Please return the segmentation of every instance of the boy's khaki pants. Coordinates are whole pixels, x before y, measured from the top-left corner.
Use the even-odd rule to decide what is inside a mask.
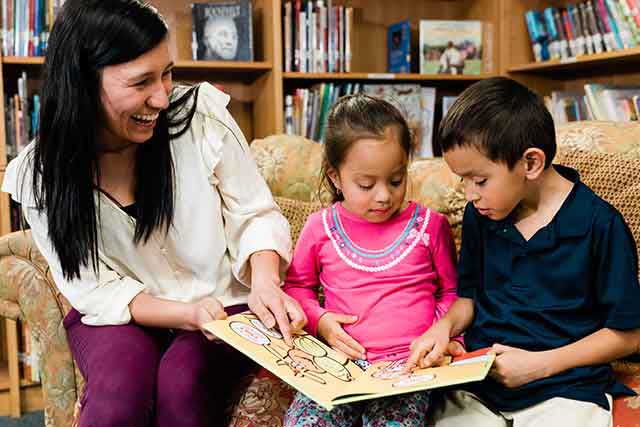
[[[585,427],[612,427],[612,410],[608,411],[597,405],[592,403],[563,398],[553,398],[519,411],[503,411],[495,412],[485,406],[474,394],[459,390],[447,392],[443,404],[434,406],[433,418],[437,427],[467,427],[471,426],[490,427],[570,427],[574,426]],[[612,404],[611,396],[606,394],[611,408]]]

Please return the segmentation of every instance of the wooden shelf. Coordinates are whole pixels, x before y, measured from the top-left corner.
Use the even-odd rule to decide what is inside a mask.
[[[341,73],[315,73],[293,72],[285,72],[282,77],[291,80],[383,80],[406,81],[468,81],[472,82],[482,80],[496,75],[494,74],[482,74],[474,75],[470,74],[464,75],[435,74],[399,73],[367,73],[363,72]]]
[[[5,361],[0,361],[0,391],[7,390],[9,389],[9,380],[8,363]]]
[[[6,56],[2,57],[2,64],[15,65],[42,65],[44,62],[44,57],[38,56],[40,57],[33,57],[11,56]]]
[[[179,70],[205,69],[210,70],[235,71],[242,72],[251,71],[262,72],[272,70],[272,63],[265,61],[248,62],[242,61],[205,61],[183,60],[177,60],[174,67]]]
[[[254,72],[264,72],[272,69],[272,63],[267,61],[206,61],[184,60],[177,60],[174,67],[178,70],[218,70],[228,72],[234,71],[241,72],[253,71]],[[2,58],[2,63],[10,65],[42,65],[44,62],[44,57],[29,57],[7,56]]]
[[[615,65],[636,63],[640,65],[640,46],[632,49],[588,55],[584,55],[563,60],[553,60],[531,63],[508,68],[507,72],[514,73],[546,73],[551,71],[556,72],[568,72],[604,66],[610,67]]]

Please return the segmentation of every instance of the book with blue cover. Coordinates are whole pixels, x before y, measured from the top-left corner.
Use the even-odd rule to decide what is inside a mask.
[[[406,20],[391,25],[389,26],[387,39],[388,41],[388,71],[392,73],[411,73],[411,56],[410,52],[411,46],[410,33],[411,35],[410,25],[410,21]]]

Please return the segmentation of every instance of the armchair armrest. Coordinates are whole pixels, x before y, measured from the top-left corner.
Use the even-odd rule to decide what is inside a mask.
[[[62,320],[71,307],[58,290],[49,273],[48,265],[36,247],[29,231],[19,231],[0,237],[0,315],[14,319],[19,318],[29,324],[31,332],[39,350],[42,388],[44,400],[46,425],[65,426],[71,425],[74,407],[82,380],[76,373],[71,353],[69,349]]]

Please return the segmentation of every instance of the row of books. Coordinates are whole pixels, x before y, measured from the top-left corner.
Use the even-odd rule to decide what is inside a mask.
[[[65,0],[1,0],[2,52],[3,56],[42,56],[46,50],[50,28],[52,27],[54,18]]]
[[[327,118],[330,107],[342,96],[362,92],[385,99],[395,105],[405,116],[416,141],[415,156],[421,158],[433,157],[434,153],[432,141],[436,106],[436,89],[432,87],[425,87],[415,84],[401,84],[321,83],[308,88],[299,88],[285,98],[285,133],[299,135],[319,142],[324,143]],[[451,96],[443,96],[442,101],[442,116],[457,97]]]
[[[532,46],[534,57],[537,62],[552,59],[566,59],[582,55],[613,51],[631,48],[640,45],[640,0],[589,0],[574,4],[569,4],[563,8],[549,7],[541,11],[530,10],[525,13],[525,18]]]
[[[588,120],[602,120],[628,122],[640,120],[640,86],[633,87],[629,86],[625,87],[601,84],[585,84],[583,90],[565,91],[554,91],[545,100],[547,107],[553,115],[556,124],[560,124],[573,121]]]
[[[5,95],[5,134],[7,162],[16,157],[28,144],[33,139],[38,128],[38,124],[40,109],[40,96],[36,94],[29,98],[28,93],[28,84],[26,72],[23,72],[17,83],[17,92],[12,95]]]
[[[332,0],[290,0],[283,4],[284,64],[285,72],[351,72],[353,29],[353,8],[340,5],[332,5]]]

